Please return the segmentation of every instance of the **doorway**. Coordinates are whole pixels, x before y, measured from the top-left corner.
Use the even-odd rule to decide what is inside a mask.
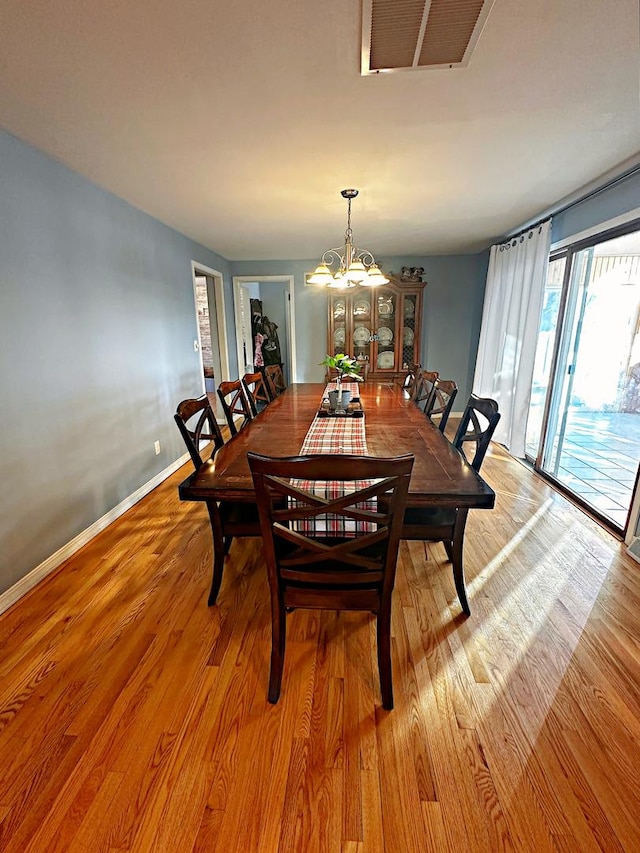
[[[549,477],[620,533],[626,529],[640,460],[640,230],[636,229],[570,247],[550,258],[537,352],[527,437],[527,449],[539,471]]]
[[[261,356],[265,363],[281,363],[287,385],[296,380],[295,323],[294,296],[294,276],[233,276],[238,365],[239,375],[253,370],[256,363],[256,342],[254,332],[257,311],[266,322],[266,329],[276,329],[273,335],[266,334],[263,342],[265,346],[264,352],[260,351],[257,357],[259,363]],[[277,350],[273,349],[277,340]]]
[[[225,422],[216,391],[220,382],[229,378],[228,348],[224,304],[224,295],[222,274],[192,261],[192,269],[198,338],[195,343],[200,355],[200,365],[203,391],[207,394],[218,421]]]

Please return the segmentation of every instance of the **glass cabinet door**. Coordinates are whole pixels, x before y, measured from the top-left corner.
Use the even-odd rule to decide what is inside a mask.
[[[419,331],[416,327],[416,323],[419,322],[417,307],[418,294],[403,294],[402,299],[402,314],[401,318],[402,330],[402,348],[401,367],[409,367],[417,361],[416,354],[416,343],[419,338]]]
[[[361,363],[369,363],[371,359],[372,335],[372,318],[371,293],[363,293],[354,297],[352,305],[352,330],[353,352],[348,354],[356,358]]]
[[[397,298],[394,292],[382,288],[378,288],[375,295],[376,303],[376,313],[377,325],[375,331],[377,342],[376,363],[374,367],[378,370],[396,371],[400,369],[396,362],[396,308]]]
[[[332,298],[331,306],[333,322],[333,341],[332,343],[333,355],[346,352],[347,341],[346,340],[346,297],[340,297]]]

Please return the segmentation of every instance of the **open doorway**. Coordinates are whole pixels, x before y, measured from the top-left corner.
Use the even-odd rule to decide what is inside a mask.
[[[203,389],[207,394],[218,421],[224,422],[224,414],[219,406],[216,390],[220,382],[229,378],[228,348],[224,307],[224,298],[222,274],[192,261],[192,269],[198,338],[197,345],[200,355],[201,373]]]
[[[280,364],[287,384],[296,382],[295,325],[293,276],[233,276],[234,300],[239,376],[262,364]]]

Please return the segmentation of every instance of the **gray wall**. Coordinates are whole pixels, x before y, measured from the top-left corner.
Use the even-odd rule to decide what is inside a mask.
[[[425,267],[423,279],[428,282],[423,292],[422,351],[421,363],[426,369],[438,371],[443,378],[456,380],[459,388],[455,409],[460,412],[472,390],[472,383],[478,344],[489,255],[488,251],[479,254],[455,256],[414,257],[398,259],[382,259],[385,269],[399,273],[402,266]]]
[[[185,451],[172,417],[179,399],[201,393],[200,363],[192,343],[197,337],[191,267],[191,259],[223,272],[231,357],[235,365],[232,293],[227,262],[10,136],[0,132],[0,400],[2,405],[0,439],[0,588],[1,593],[179,457]],[[162,453],[154,455],[154,440],[161,440]]]

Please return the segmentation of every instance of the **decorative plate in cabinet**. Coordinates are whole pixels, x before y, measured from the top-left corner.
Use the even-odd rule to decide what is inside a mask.
[[[386,351],[378,354],[377,363],[378,368],[383,369],[393,369],[395,361],[394,351]]]
[[[355,345],[360,346],[364,346],[369,343],[370,337],[370,330],[364,327],[356,327],[353,333],[353,340]]]
[[[386,326],[382,326],[377,329],[378,338],[381,344],[387,346],[391,344],[393,340],[394,335],[392,329]]]

